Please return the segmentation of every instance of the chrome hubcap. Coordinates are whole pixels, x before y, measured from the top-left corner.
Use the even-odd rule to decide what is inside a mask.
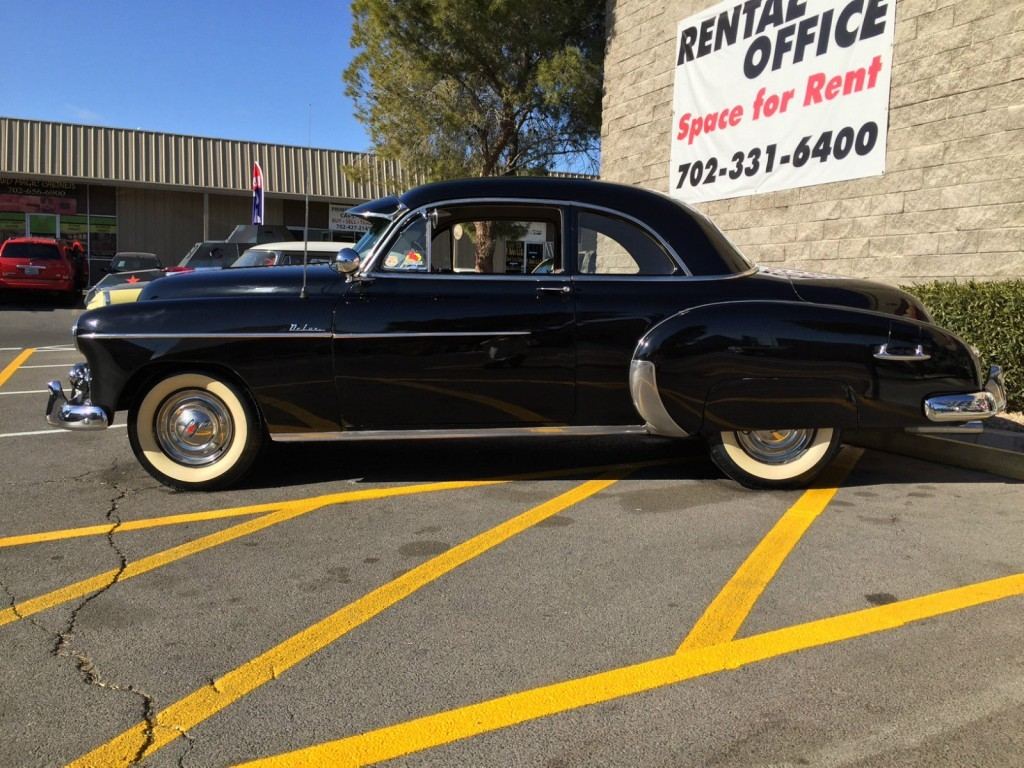
[[[222,401],[204,390],[182,390],[171,395],[161,404],[156,417],[156,437],[163,451],[175,462],[189,466],[204,466],[217,461],[227,449],[233,436],[232,421],[227,407]]]
[[[736,440],[748,455],[762,463],[776,465],[788,463],[800,458],[812,443],[816,434],[816,429],[796,429],[794,430],[757,430],[736,432]]]

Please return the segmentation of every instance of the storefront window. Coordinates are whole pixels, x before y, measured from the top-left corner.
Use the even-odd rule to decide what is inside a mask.
[[[88,218],[80,215],[65,215],[60,217],[61,238],[79,241],[84,248],[88,248],[94,257],[112,257],[117,251],[117,219],[113,216],[92,216]],[[89,241],[87,246],[87,236]]]
[[[12,237],[20,237],[25,235],[25,213],[10,213],[0,212],[0,242]]]

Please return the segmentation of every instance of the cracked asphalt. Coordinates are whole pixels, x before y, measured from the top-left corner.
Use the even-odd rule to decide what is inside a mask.
[[[171,492],[151,479],[132,458],[124,428],[86,434],[44,433],[45,380],[64,376],[79,354],[66,346],[75,311],[39,304],[0,305],[0,372],[26,347],[37,350],[0,385],[0,687],[0,766],[101,765],[222,766],[284,755],[276,764],[339,765],[381,758],[402,766],[936,766],[1021,766],[1024,760],[1024,598],[1016,580],[1024,571],[1024,487],[1015,481],[871,451],[844,453],[852,467],[832,494],[746,492],[718,475],[699,444],[648,439],[568,439],[296,445],[269,449],[245,485],[209,495]],[[800,530],[774,549],[778,570],[758,562],[758,551],[810,507]],[[702,624],[723,643],[675,654],[693,626]],[[739,621],[733,641],[709,617]],[[511,475],[530,477],[497,484],[468,482]],[[754,561],[758,578],[733,577]],[[819,623],[848,613],[852,620]]]

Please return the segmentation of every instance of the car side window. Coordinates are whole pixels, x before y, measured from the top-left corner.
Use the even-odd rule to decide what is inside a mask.
[[[431,271],[461,275],[490,275],[513,276],[543,275],[562,272],[561,229],[561,215],[559,210],[548,206],[521,204],[479,204],[436,209],[431,250]]]
[[[563,272],[561,245],[561,214],[557,208],[535,205],[487,203],[442,207],[428,211],[426,216],[415,216],[388,248],[380,264],[380,269],[389,272],[427,272],[438,274],[476,276],[487,275],[545,275]],[[423,247],[428,236],[430,240],[429,248]]]
[[[578,216],[577,270],[581,274],[614,275],[670,275],[678,271],[675,263],[664,247],[642,228],[635,224],[619,217],[586,211],[581,211]]]

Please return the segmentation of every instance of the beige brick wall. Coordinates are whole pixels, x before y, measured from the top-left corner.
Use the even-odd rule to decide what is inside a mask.
[[[707,203],[699,205],[754,261],[846,275],[874,277],[890,282],[913,282],[931,279],[988,279],[1024,277],[1024,0],[898,0],[885,175]],[[602,138],[602,178],[667,192],[672,121],[675,38],[678,21],[716,3],[712,0],[609,0]]]

